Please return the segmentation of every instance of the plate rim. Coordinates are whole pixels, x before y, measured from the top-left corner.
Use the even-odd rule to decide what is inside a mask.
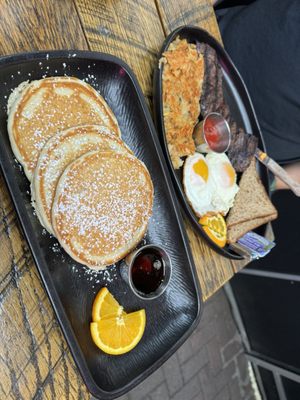
[[[172,346],[154,363],[135,378],[122,387],[109,391],[102,389],[94,380],[73,330],[52,280],[46,261],[38,244],[34,239],[32,243],[33,231],[22,196],[14,177],[8,177],[11,173],[10,166],[10,156],[4,146],[0,146],[0,164],[6,185],[10,194],[20,225],[32,255],[36,267],[53,309],[76,365],[90,393],[99,398],[106,399],[113,399],[126,393],[145,379],[164,363],[185,341],[197,327],[200,321],[203,310],[202,293],[198,276],[180,211],[180,207],[173,187],[172,182],[153,122],[141,88],[135,75],[127,63],[115,56],[107,53],[93,51],[72,49],[63,50],[45,50],[12,54],[0,57],[0,67],[26,62],[31,62],[40,59],[44,60],[47,55],[51,58],[62,58],[71,62],[70,53],[76,54],[76,59],[88,59],[113,63],[123,68],[131,81],[135,90],[153,141],[158,159],[173,208],[177,219],[177,223],[182,239],[191,272],[191,281],[194,287],[196,295],[194,299],[197,307],[197,313],[192,323],[176,343]]]

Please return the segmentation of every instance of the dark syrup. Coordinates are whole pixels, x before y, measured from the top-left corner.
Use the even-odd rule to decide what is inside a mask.
[[[152,249],[145,249],[140,252],[135,259],[132,266],[131,274],[132,282],[136,289],[140,292],[145,294],[149,294],[156,291],[164,279],[165,273],[165,267],[164,262],[158,250]]]

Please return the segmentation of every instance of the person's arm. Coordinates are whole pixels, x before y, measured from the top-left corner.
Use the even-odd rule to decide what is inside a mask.
[[[289,175],[297,182],[300,183],[300,162],[298,162],[285,166],[284,168]],[[274,190],[289,189],[289,187],[282,181],[279,178],[275,177],[275,185]]]

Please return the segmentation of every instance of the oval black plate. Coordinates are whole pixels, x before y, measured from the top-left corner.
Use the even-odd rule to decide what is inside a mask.
[[[229,56],[219,42],[215,39],[206,31],[200,28],[191,26],[184,26],[178,28],[169,35],[164,42],[160,52],[158,60],[162,57],[163,52],[167,51],[170,44],[178,36],[185,38],[191,43],[202,42],[207,44],[214,48],[218,56],[220,65],[223,73],[223,89],[225,100],[230,108],[231,114],[239,126],[243,127],[246,132],[250,133],[254,133],[258,136],[259,148],[263,149],[265,148],[260,128],[246,87],[240,75]],[[163,110],[162,91],[162,76],[163,68],[157,67],[154,73],[154,113],[156,125],[160,135],[160,140],[179,199],[184,210],[196,231],[201,234],[212,248],[223,256],[233,259],[240,259],[244,258],[231,250],[227,244],[223,249],[217,246],[207,235],[198,221],[198,219],[188,203],[183,189],[182,178],[182,168],[178,170],[174,169],[169,155],[164,126]],[[265,167],[258,163],[258,168],[260,177],[268,193],[269,191],[269,182],[268,173]],[[264,225],[255,231],[263,236],[265,232],[266,225]]]
[[[29,244],[39,272],[77,365],[89,390],[96,396],[102,399],[111,399],[122,395],[144,379],[157,368],[186,340],[200,320],[201,309],[201,293],[175,193],[150,115],[138,82],[129,67],[121,60],[110,55],[100,53],[80,51],[56,51],[22,54],[0,58],[0,163],[26,238]],[[144,242],[162,245],[169,253],[173,268],[172,276],[168,288],[159,298],[151,301],[144,301],[133,295],[120,276],[117,267],[111,267],[107,273],[101,272],[94,274],[70,258],[59,246],[56,240],[45,232],[33,212],[29,193],[30,185],[14,156],[9,141],[6,126],[7,122],[6,107],[7,99],[12,89],[25,80],[41,79],[45,75],[51,76],[65,74],[88,80],[90,84],[103,95],[118,120],[124,141],[147,166],[152,178],[155,192],[153,212]],[[109,356],[98,349],[92,341],[89,329],[92,303],[98,290],[103,286],[107,287],[128,312],[142,308],[146,309],[147,323],[144,335],[137,347],[130,352],[121,356]]]

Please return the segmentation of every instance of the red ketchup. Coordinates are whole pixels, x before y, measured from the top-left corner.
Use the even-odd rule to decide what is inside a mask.
[[[205,124],[205,136],[208,142],[213,144],[211,145],[213,145],[217,144],[219,139],[219,132],[216,124],[212,121],[208,119]]]
[[[216,113],[212,113],[208,115],[204,122],[203,128],[205,139],[209,147],[214,151],[218,152],[222,152],[228,148],[230,137],[230,132],[228,126],[226,122],[222,116]]]

